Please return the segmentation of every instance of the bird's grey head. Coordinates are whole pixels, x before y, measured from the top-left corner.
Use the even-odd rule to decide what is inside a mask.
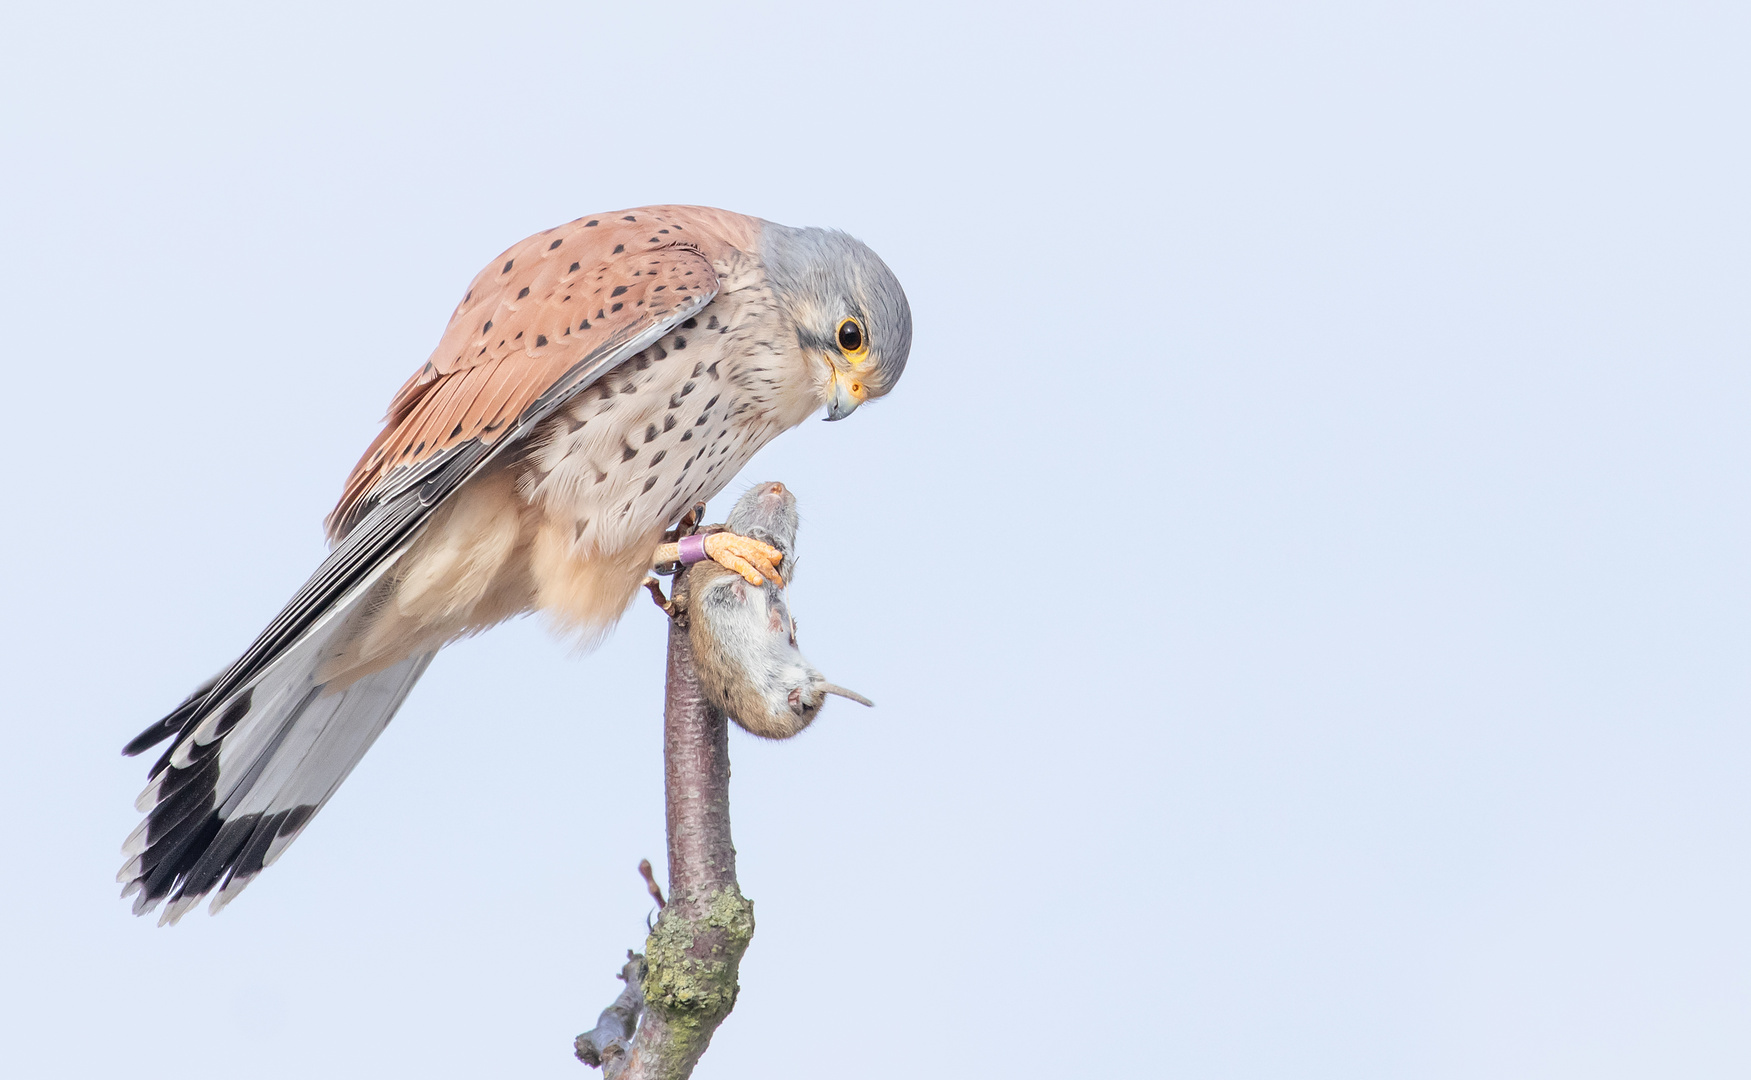
[[[824,360],[823,378],[830,378],[827,420],[843,419],[865,400],[891,392],[904,370],[911,344],[912,323],[909,305],[897,278],[869,247],[843,232],[817,228],[793,228],[767,222],[761,236],[761,256],[776,296],[791,318],[804,354]]]

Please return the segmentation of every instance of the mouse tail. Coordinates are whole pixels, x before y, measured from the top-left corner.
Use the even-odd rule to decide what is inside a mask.
[[[826,693],[840,696],[857,702],[867,707],[874,707],[874,703],[868,699],[852,690],[830,683],[823,683],[822,688]]]

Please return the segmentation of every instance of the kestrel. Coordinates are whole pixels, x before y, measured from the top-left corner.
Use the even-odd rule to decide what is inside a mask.
[[[586,639],[598,638],[618,619],[653,565],[676,557],[661,535],[691,506],[718,493],[761,446],[822,408],[833,421],[894,389],[912,343],[910,308],[896,277],[867,246],[841,232],[782,225],[710,208],[660,205],[584,218],[530,237],[501,254],[473,280],[430,358],[393,397],[383,430],[365,451],[326,522],[333,551],[242,656],[125,747],[129,756],[171,739],[136,804],[147,817],[126,841],[120,878],[139,915],[168,899],[160,924],[173,922],[209,893],[216,913],[296,837],[371,745],[440,648],[519,614],[537,609]],[[718,533],[704,554],[757,583],[777,574],[778,551],[748,538]]]

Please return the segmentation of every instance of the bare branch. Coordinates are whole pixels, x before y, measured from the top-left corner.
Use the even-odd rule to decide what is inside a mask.
[[[664,747],[669,885],[669,901],[665,906],[647,861],[640,868],[662,911],[647,940],[642,969],[642,995],[635,999],[631,960],[623,973],[629,985],[592,1032],[577,1039],[578,1056],[590,1064],[603,1063],[605,1080],[687,1080],[718,1027],[736,1003],[739,963],[754,931],[752,904],[739,892],[730,829],[728,793],[729,773],[727,718],[706,702],[696,676],[690,641],[683,622],[689,573],[677,574],[667,610],[671,613],[665,700]]]

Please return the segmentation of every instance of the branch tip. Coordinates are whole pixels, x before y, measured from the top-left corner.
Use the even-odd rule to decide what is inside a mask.
[[[622,1072],[644,1004],[642,984],[646,968],[645,957],[628,949],[628,960],[617,975],[626,985],[613,1003],[599,1015],[597,1027],[579,1036],[574,1040],[574,1052],[578,1059],[591,1066],[603,1068],[605,1076],[616,1077]]]
[[[652,865],[648,859],[641,859],[638,865],[638,869],[646,885],[648,891],[655,901],[659,909],[666,907],[666,903],[659,885],[654,877]]]

